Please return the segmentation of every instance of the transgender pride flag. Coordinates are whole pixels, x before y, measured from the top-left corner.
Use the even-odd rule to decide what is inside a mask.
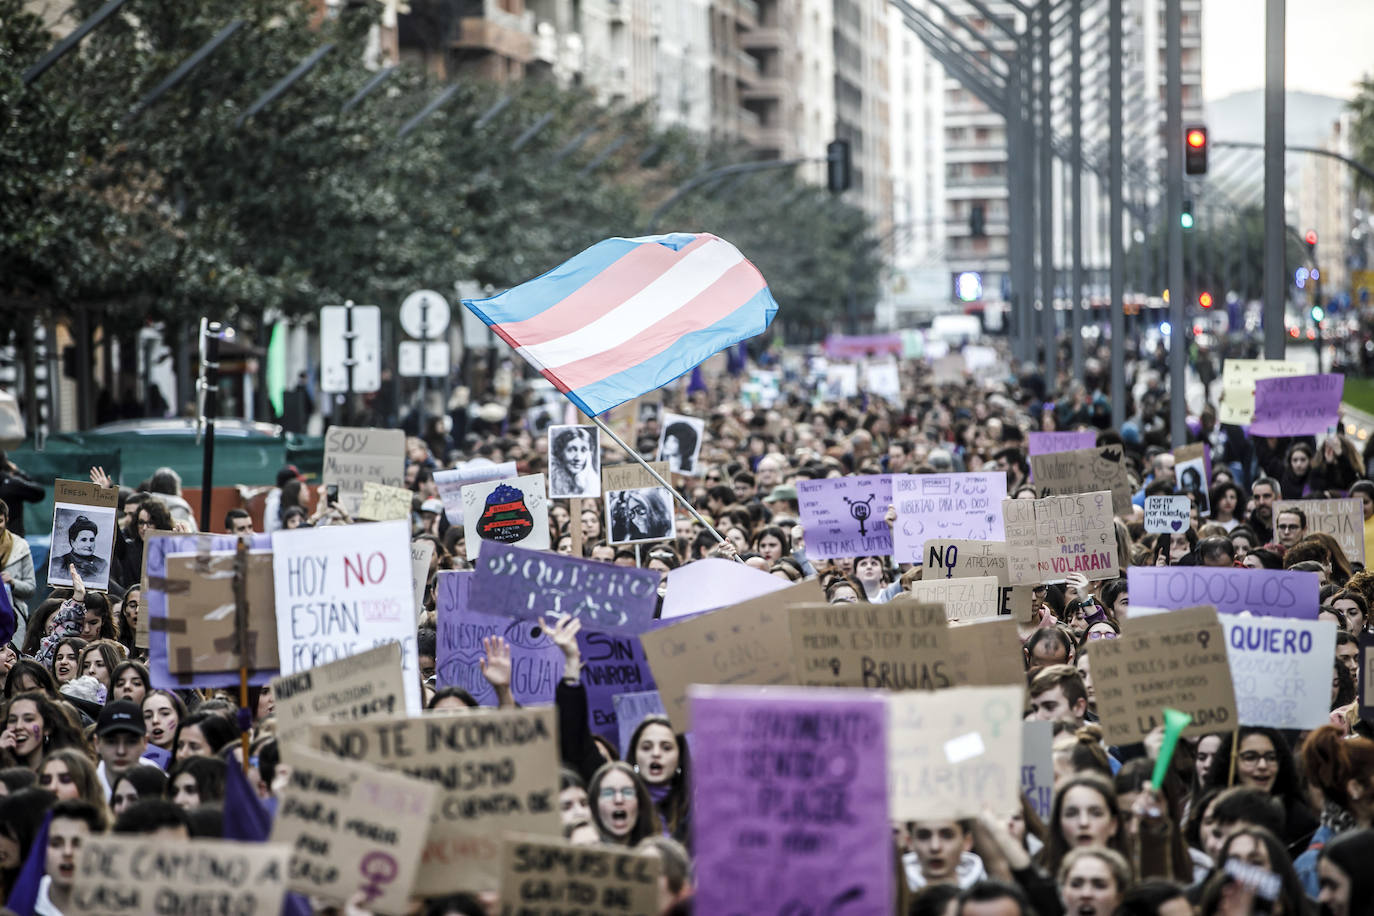
[[[778,308],[761,273],[732,244],[707,233],[675,233],[641,238],[613,238],[602,241],[541,276],[489,299],[462,301],[585,413],[593,417],[681,376],[718,351],[765,331]]]

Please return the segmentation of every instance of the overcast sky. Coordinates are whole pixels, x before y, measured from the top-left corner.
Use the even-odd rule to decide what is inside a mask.
[[[1356,80],[1362,75],[1374,74],[1374,0],[1287,0],[1286,77],[1287,89],[1348,98],[1354,96]],[[1264,0],[1203,0],[1203,80],[1205,97],[1211,100],[1249,89],[1264,88]]]

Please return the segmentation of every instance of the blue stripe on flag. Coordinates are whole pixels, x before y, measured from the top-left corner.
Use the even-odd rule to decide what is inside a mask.
[[[690,233],[674,233],[666,235],[637,238],[612,238],[601,241],[547,272],[500,294],[484,299],[466,299],[462,302],[488,325],[504,324],[526,320],[543,312],[583,286],[629,252],[644,244],[659,243],[678,251],[698,237]]]
[[[685,335],[666,350],[637,365],[602,380],[572,391],[567,396],[588,416],[598,415],[640,395],[657,388],[683,375],[720,350],[761,333],[767,328],[778,308],[768,288],[764,287],[739,308],[711,326]]]

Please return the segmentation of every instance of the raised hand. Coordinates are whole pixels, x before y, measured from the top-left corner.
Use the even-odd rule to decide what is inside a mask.
[[[73,600],[79,603],[83,603],[86,595],[86,588],[84,582],[77,571],[75,565],[71,563],[69,570],[73,585]]]
[[[563,652],[565,659],[564,680],[580,681],[580,649],[576,637],[581,628],[581,621],[565,614],[559,616],[554,626],[549,632],[553,642]]]
[[[90,480],[98,486],[105,488],[112,488],[114,484],[106,472],[99,466],[93,466],[89,472]]]
[[[483,643],[485,655],[480,661],[480,666],[483,676],[496,690],[509,689],[511,681],[512,667],[511,652],[508,644],[499,634],[484,638]]]

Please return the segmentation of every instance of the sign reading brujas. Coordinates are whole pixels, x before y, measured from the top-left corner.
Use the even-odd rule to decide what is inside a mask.
[[[1129,567],[1128,586],[1132,603],[1147,607],[1177,609],[1213,604],[1221,614],[1236,614],[1247,610],[1256,616],[1317,619],[1319,604],[1319,575],[1309,572],[1180,566],[1176,567]]]
[[[548,552],[525,549],[498,542],[485,543],[471,584],[470,605],[490,615],[524,619],[566,614],[582,621],[584,628],[635,635],[647,629],[654,617],[660,574],[654,571],[622,567]]]

